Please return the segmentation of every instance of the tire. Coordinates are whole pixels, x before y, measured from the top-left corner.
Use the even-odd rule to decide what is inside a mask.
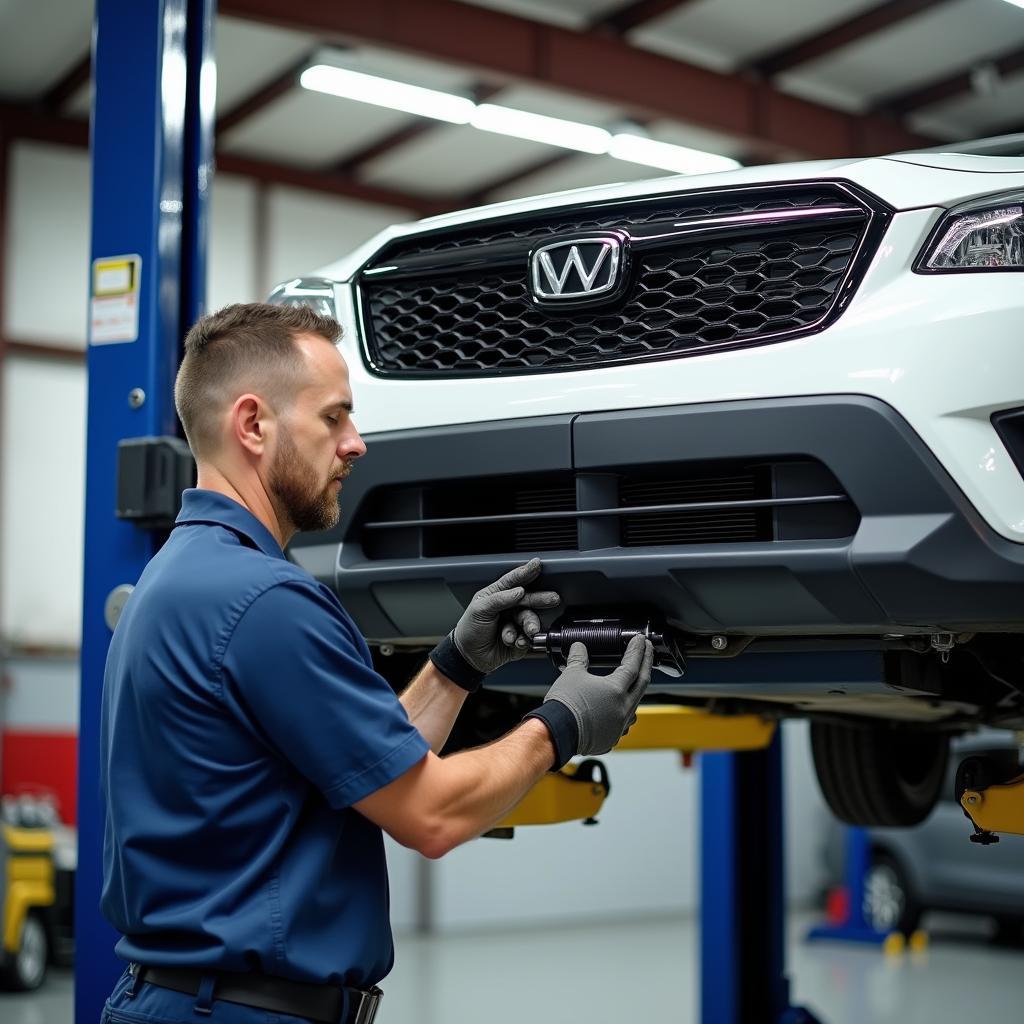
[[[9,958],[0,974],[0,985],[10,991],[31,991],[39,988],[45,978],[49,959],[50,947],[49,938],[43,921],[37,914],[29,913],[25,918],[17,952]]]
[[[921,916],[921,909],[913,894],[905,872],[895,858],[883,852],[878,852],[873,858],[865,879],[863,912],[866,920],[878,931],[885,933],[897,931],[909,936],[917,927]]]
[[[823,795],[834,815],[848,824],[869,827],[904,827],[916,825],[925,820],[936,804],[944,782],[949,753],[949,740],[946,734],[898,726],[862,727],[812,721],[811,730],[812,752],[818,781]]]

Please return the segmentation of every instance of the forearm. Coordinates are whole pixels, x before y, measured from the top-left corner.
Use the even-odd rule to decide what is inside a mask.
[[[512,732],[488,745],[441,758],[429,753],[419,763],[396,780],[355,804],[355,808],[390,834],[398,842],[434,859],[494,826],[555,763],[555,750],[545,724],[529,718]]]
[[[453,683],[428,660],[421,670],[400,695],[400,699],[412,723],[426,739],[434,753],[438,753],[446,741],[468,694],[466,690]]]
[[[460,752],[442,759],[440,766],[445,772],[445,785],[441,787],[433,813],[442,825],[441,853],[446,851],[488,830],[501,820],[553,766],[555,754],[549,732],[542,722],[531,718],[500,739],[486,746]]]

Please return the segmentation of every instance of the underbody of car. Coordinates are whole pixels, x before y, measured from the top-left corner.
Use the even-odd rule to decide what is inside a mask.
[[[983,723],[1024,728],[1024,357],[1020,342],[1024,248],[1024,158],[1010,155],[908,154],[874,160],[750,168],[721,175],[614,186],[493,206],[391,229],[319,277],[283,284],[273,301],[311,303],[338,315],[368,455],[344,484],[340,526],[292,547],[292,556],[335,590],[395,676],[403,652],[422,651],[447,632],[475,590],[535,553],[544,559],[544,584],[562,593],[563,606],[544,627],[616,622],[666,637],[666,652],[649,693],[655,699],[813,718],[815,761],[829,803],[846,820],[902,825],[930,810],[944,773],[949,736]],[[514,713],[545,690],[553,669],[542,655],[499,672],[488,683]],[[895,804],[873,794],[880,773],[900,784]]]

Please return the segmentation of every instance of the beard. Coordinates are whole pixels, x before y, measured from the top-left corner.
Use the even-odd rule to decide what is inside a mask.
[[[279,514],[298,532],[330,529],[338,523],[341,514],[338,499],[332,485],[334,480],[349,475],[351,464],[347,463],[322,486],[319,474],[312,464],[304,459],[289,433],[282,429],[268,481],[271,492],[278,505]]]

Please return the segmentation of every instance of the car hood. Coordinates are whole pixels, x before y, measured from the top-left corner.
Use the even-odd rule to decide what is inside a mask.
[[[1024,189],[1024,159],[987,157],[937,153],[909,153],[869,159],[811,161],[741,168],[723,173],[690,176],[674,175],[641,181],[584,188],[509,201],[451,213],[389,228],[348,256],[319,270],[318,274],[341,281],[350,278],[382,245],[398,236],[453,227],[468,223],[581,204],[613,202],[631,198],[765,184],[843,180],[862,186],[897,210],[952,206],[969,199],[1005,189]]]
[[[967,172],[974,174],[1003,175],[1010,174],[1024,175],[1024,157],[1002,157],[966,154],[929,152],[915,153],[898,154],[885,158],[891,161],[941,170]]]

